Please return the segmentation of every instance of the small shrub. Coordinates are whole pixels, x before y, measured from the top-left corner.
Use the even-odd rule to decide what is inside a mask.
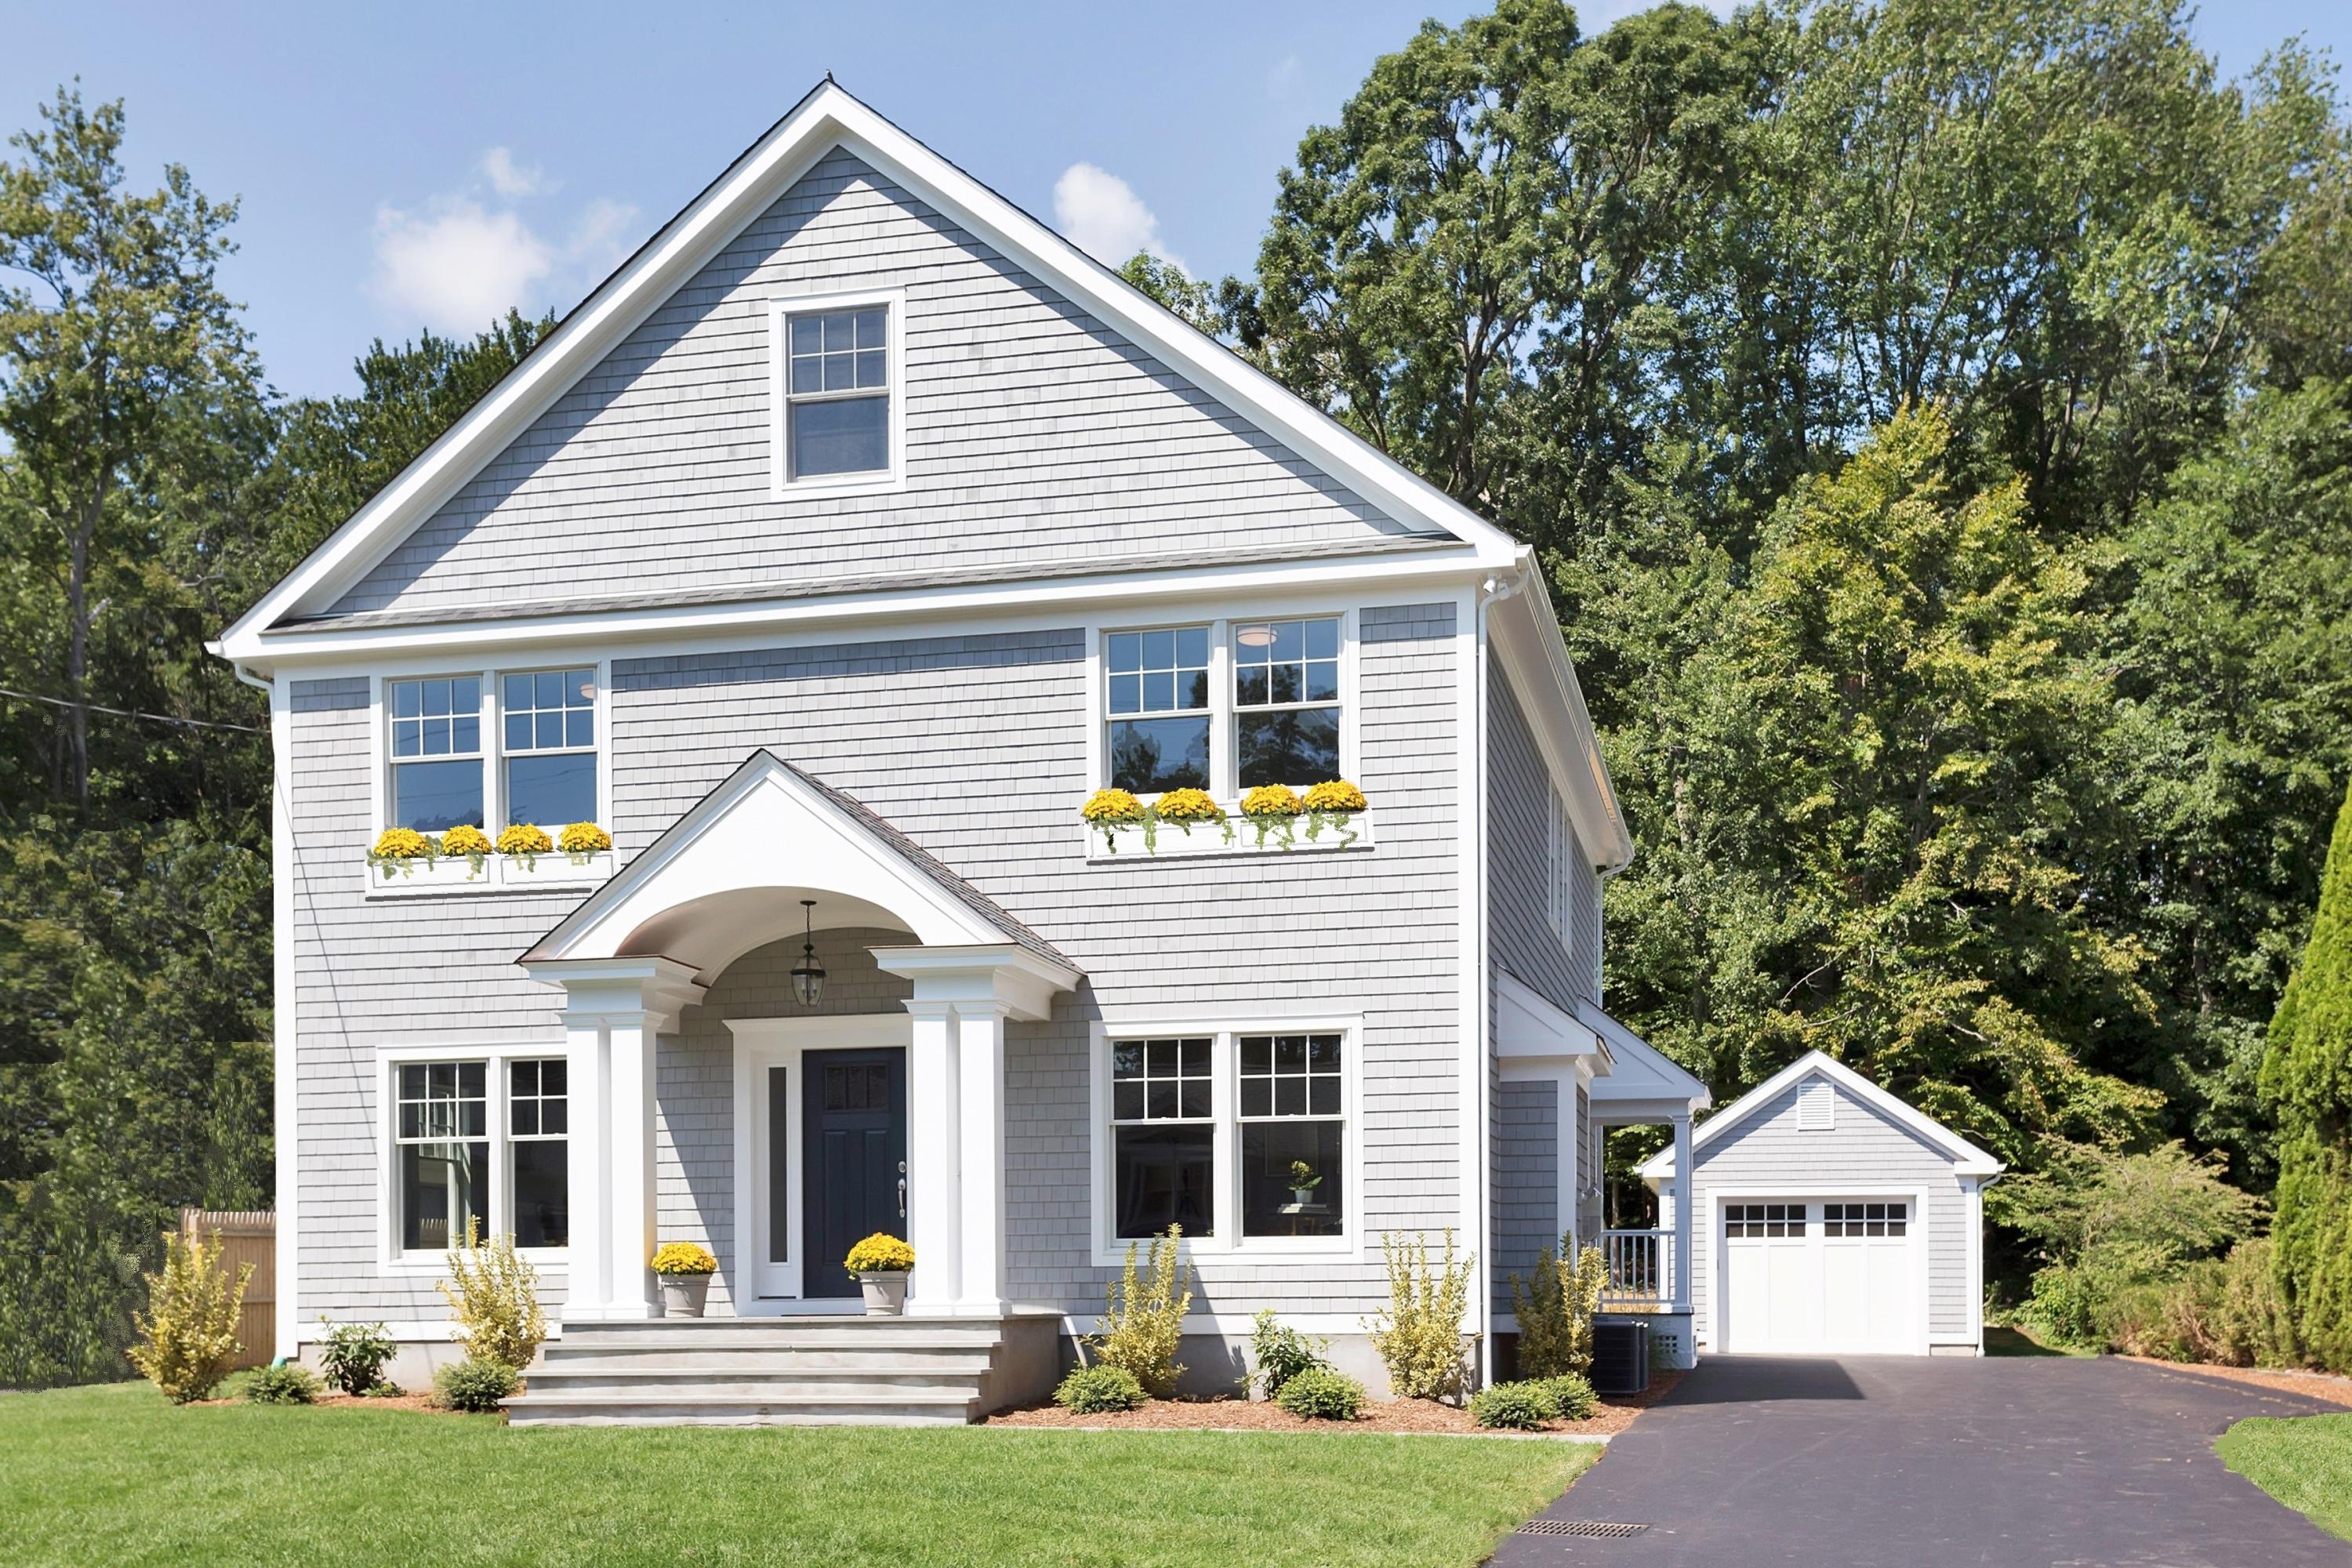
[[[2081,1345],[2098,1341],[2100,1297],[2082,1270],[2059,1263],[2038,1270],[2032,1278],[2031,1294],[2019,1311],[2019,1317],[2043,1338],[2062,1344]]]
[[[263,1369],[256,1373],[246,1385],[245,1395],[250,1403],[264,1405],[309,1405],[314,1402],[321,1387],[319,1378],[299,1363],[282,1363]]]
[[[499,1360],[471,1356],[462,1361],[446,1365],[435,1373],[436,1401],[449,1409],[470,1413],[485,1413],[497,1410],[502,1401],[513,1394],[519,1382],[515,1369]]]
[[[1453,1231],[1445,1231],[1442,1268],[1433,1275],[1424,1237],[1417,1237],[1409,1245],[1384,1232],[1382,1242],[1391,1290],[1391,1304],[1379,1322],[1370,1326],[1371,1338],[1387,1368],[1392,1390],[1399,1397],[1441,1399],[1457,1395],[1467,1378],[1467,1366],[1461,1324],[1468,1301],[1472,1258],[1455,1259]]]
[[[346,1323],[329,1326],[320,1345],[320,1362],[327,1384],[346,1394],[362,1394],[381,1380],[382,1369],[398,1352],[383,1323]]]
[[[1360,1382],[1326,1367],[1318,1367],[1300,1372],[1285,1382],[1274,1400],[1278,1407],[1294,1415],[1308,1419],[1352,1421],[1357,1418],[1366,1394]]]
[[[1473,1394],[1468,1407],[1475,1422],[1481,1427],[1517,1430],[1536,1430],[1559,1415],[1557,1403],[1542,1383],[1522,1381],[1493,1384]]]
[[[1251,1372],[1241,1380],[1245,1390],[1253,1389],[1272,1399],[1289,1381],[1307,1372],[1328,1367],[1323,1352],[1328,1349],[1328,1340],[1309,1337],[1296,1329],[1279,1324],[1270,1309],[1257,1313],[1253,1335]]]
[[[1551,1405],[1558,1418],[1573,1421],[1587,1420],[1598,1412],[1600,1399],[1584,1375],[1570,1373],[1537,1380],[1535,1384]]]
[[[388,1381],[380,1381],[370,1385],[362,1391],[362,1397],[375,1399],[402,1397],[404,1392],[399,1385]]]
[[[499,1236],[487,1244],[480,1240],[478,1220],[468,1216],[465,1246],[446,1254],[453,1280],[436,1282],[457,1321],[457,1338],[465,1345],[470,1359],[498,1362],[518,1372],[528,1366],[547,1334],[545,1319],[536,1298],[536,1271],[516,1255],[511,1236]]]
[[[1132,1410],[1146,1403],[1149,1397],[1141,1384],[1128,1370],[1115,1365],[1100,1364],[1074,1368],[1055,1390],[1055,1402],[1074,1413],[1084,1415]]]
[[[1152,1238],[1148,1260],[1149,1277],[1139,1280],[1137,1244],[1130,1242],[1120,1280],[1108,1289],[1103,1332],[1086,1341],[1101,1364],[1126,1369],[1150,1394],[1160,1398],[1171,1394],[1184,1368],[1174,1360],[1192,1295],[1181,1253],[1181,1227],[1171,1224],[1166,1233]]]
[[[130,1360],[174,1403],[186,1403],[207,1397],[223,1381],[241,1346],[236,1331],[243,1298],[254,1268],[247,1263],[231,1282],[222,1266],[219,1237],[187,1238],[174,1232],[168,1239],[163,1271],[146,1277],[150,1299],[148,1312],[134,1314],[133,1326],[142,1342],[128,1350]]]
[[[1600,1248],[1588,1247],[1580,1253],[1571,1253],[1572,1235],[1563,1235],[1559,1248],[1538,1260],[1531,1281],[1514,1272],[1509,1279],[1518,1330],[1517,1358],[1525,1376],[1537,1379],[1589,1373],[1592,1356],[1592,1319],[1597,1311],[1606,1273],[1605,1260]]]

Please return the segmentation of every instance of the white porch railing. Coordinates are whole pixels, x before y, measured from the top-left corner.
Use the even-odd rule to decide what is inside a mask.
[[[1673,1301],[1675,1286],[1673,1247],[1674,1233],[1668,1229],[1604,1230],[1600,1238],[1606,1271],[1601,1303],[1605,1308],[1646,1308],[1668,1305]]]

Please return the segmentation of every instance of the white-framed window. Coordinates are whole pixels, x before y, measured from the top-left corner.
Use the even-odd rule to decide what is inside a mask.
[[[1358,1030],[1352,1023],[1328,1019],[1098,1028],[1096,1074],[1097,1253],[1107,1259],[1176,1223],[1197,1251],[1259,1256],[1346,1251],[1356,1245]]]
[[[1262,784],[1281,784],[1298,789],[1351,774],[1354,765],[1351,616],[1342,611],[1250,617],[1235,616],[1169,626],[1101,628],[1098,640],[1098,710],[1095,728],[1098,783],[1149,797],[1176,787],[1197,787],[1232,803]]]
[[[1727,1204],[1725,1208],[1726,1236],[1737,1239],[1801,1238],[1807,1235],[1808,1205],[1801,1203]]]
[[[560,1047],[539,1046],[493,1050],[401,1047],[383,1052],[380,1083],[385,1112],[381,1261],[390,1268],[408,1271],[446,1268],[446,1252],[465,1240],[468,1221],[478,1222],[480,1236],[511,1235],[519,1250],[560,1264],[569,1239],[568,1063]]]
[[[435,835],[459,825],[481,826],[493,837],[510,824],[530,823],[557,833],[573,822],[605,822],[604,675],[600,664],[546,668],[386,676],[380,680],[383,756],[381,826],[403,826]]]
[[[1825,1203],[1823,1206],[1823,1236],[1834,1238],[1874,1237],[1901,1237],[1907,1234],[1908,1204],[1901,1202]]]
[[[772,487],[778,497],[801,489],[889,488],[904,475],[903,335],[904,295],[897,290],[859,293],[788,298],[772,301]]]

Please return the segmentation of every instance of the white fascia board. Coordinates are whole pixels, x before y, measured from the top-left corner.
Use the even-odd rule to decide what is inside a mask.
[[[1805,1078],[1820,1077],[1924,1140],[1953,1160],[1956,1175],[1982,1178],[1997,1175],[2007,1168],[1997,1158],[1832,1058],[1815,1049],[1746,1093],[1693,1132],[1693,1153],[1726,1137],[1735,1128]],[[1674,1173],[1673,1149],[1669,1145],[1637,1169],[1643,1176],[1671,1176]]]
[[[1559,787],[1582,844],[1602,858],[1598,869],[1614,872],[1631,862],[1635,849],[1598,745],[1591,717],[1533,552],[1522,547],[1517,568],[1525,575],[1524,590],[1499,604],[1489,631],[1517,694],[1528,711],[1530,725],[1553,782]]]
[[[207,645],[210,651],[267,676],[292,668],[347,663],[374,667],[385,658],[427,652],[504,657],[590,645],[616,647],[644,644],[645,651],[707,650],[723,638],[742,638],[742,647],[771,646],[778,634],[827,627],[849,628],[906,623],[929,633],[955,619],[1025,618],[1032,626],[1068,626],[1094,606],[1195,601],[1228,606],[1247,595],[1296,594],[1341,587],[1360,595],[1460,584],[1486,571],[1467,547],[1461,550],[1286,563],[1218,564],[992,584],[898,588],[709,605],[537,614],[515,618],[340,628],[329,625],[261,633]]]
[[[1422,522],[1468,543],[1489,570],[1507,568],[1517,547],[1509,536],[1197,330],[828,80],[811,93],[570,315],[481,401],[232,626],[219,640],[222,657],[247,662],[258,654],[257,633],[289,615],[320,613],[445,502],[835,146],[843,147],[937,207],[992,247],[1396,520]]]

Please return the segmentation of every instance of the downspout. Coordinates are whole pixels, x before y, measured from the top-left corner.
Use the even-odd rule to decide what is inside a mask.
[[[1488,810],[1487,755],[1491,734],[1490,608],[1525,590],[1528,569],[1523,563],[1507,574],[1489,575],[1478,585],[1474,644],[1475,732],[1472,752],[1473,793],[1470,804],[1475,838],[1470,896],[1475,915],[1474,952],[1465,956],[1475,989],[1477,1082],[1467,1113],[1474,1129],[1475,1167],[1464,1174],[1476,1194],[1476,1382],[1484,1387],[1493,1374],[1493,1280],[1490,1103],[1493,1092],[1494,1043],[1491,1037],[1493,983],[1488,893],[1492,847]]]

